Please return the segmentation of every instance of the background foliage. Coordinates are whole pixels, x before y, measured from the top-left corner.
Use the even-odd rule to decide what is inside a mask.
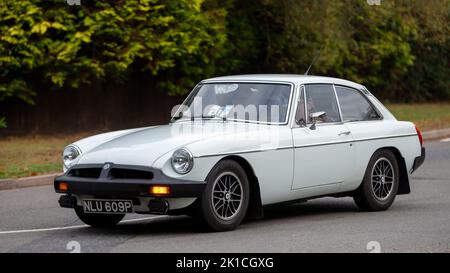
[[[412,1],[396,1],[382,0],[380,6],[371,6],[364,0],[314,1],[276,0],[242,1],[217,1],[206,1],[214,8],[225,6],[227,12],[226,23],[228,44],[232,44],[225,59],[231,64],[223,73],[234,72],[245,72],[304,73],[316,53],[323,47],[321,55],[312,69],[312,73],[342,77],[362,83],[384,100],[397,101],[417,101],[449,99],[449,28],[450,0]]]
[[[157,82],[160,88],[171,94],[184,94],[200,79],[215,75],[247,73],[303,73],[319,49],[324,48],[311,73],[342,77],[362,83],[384,100],[401,101],[450,100],[449,77],[449,0],[411,1],[403,0],[383,0],[381,6],[371,6],[364,0],[325,1],[263,0],[134,0],[82,1],[80,6],[69,6],[62,0],[41,1],[37,0],[1,0],[0,5],[0,100],[17,98],[33,104],[33,98],[42,88],[63,89],[69,88],[76,89],[85,84],[108,82],[127,82],[134,73],[148,75],[148,79]],[[5,120],[0,118],[0,126],[5,124]]]

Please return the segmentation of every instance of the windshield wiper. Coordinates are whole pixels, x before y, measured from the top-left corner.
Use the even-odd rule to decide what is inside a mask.
[[[202,115],[202,119],[222,119],[220,120],[225,121],[227,120],[226,116],[221,116],[221,117],[214,115]]]
[[[203,115],[200,117],[191,116],[191,121],[193,121],[196,119],[194,118],[209,119],[220,119],[224,121],[228,120],[227,119],[226,116],[219,117],[215,115]]]

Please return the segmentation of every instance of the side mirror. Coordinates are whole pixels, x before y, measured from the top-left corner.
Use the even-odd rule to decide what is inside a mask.
[[[313,123],[312,124],[310,127],[311,130],[316,130],[316,123],[326,115],[326,112],[322,111],[318,112],[315,112],[310,115],[310,118]]]

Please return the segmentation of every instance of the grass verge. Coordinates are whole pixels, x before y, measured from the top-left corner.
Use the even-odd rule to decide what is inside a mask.
[[[76,135],[54,136],[32,136],[10,137],[0,139],[0,179],[9,178],[14,178],[39,175],[43,174],[61,172],[62,170],[61,154],[64,147],[69,144],[88,135],[86,134],[74,134]]]
[[[415,104],[387,104],[386,106],[395,116],[399,120],[411,121],[415,123],[418,128],[422,131],[426,131],[445,128],[450,128],[450,102],[445,103],[437,103]]]

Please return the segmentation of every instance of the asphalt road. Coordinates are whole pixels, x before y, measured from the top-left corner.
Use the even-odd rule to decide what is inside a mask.
[[[351,198],[324,198],[268,210],[265,219],[245,222],[236,231],[221,233],[204,232],[191,218],[182,216],[161,216],[153,218],[148,216],[127,216],[127,221],[112,229],[95,229],[84,226],[77,218],[72,210],[59,208],[57,204],[58,197],[53,191],[51,186],[46,186],[0,191],[0,252],[70,252],[72,244],[82,252],[278,252],[368,252],[368,242],[378,241],[381,252],[450,252],[450,141],[426,142],[427,158],[424,164],[412,177],[412,194],[398,197],[390,210],[383,212],[366,213],[358,211]]]

